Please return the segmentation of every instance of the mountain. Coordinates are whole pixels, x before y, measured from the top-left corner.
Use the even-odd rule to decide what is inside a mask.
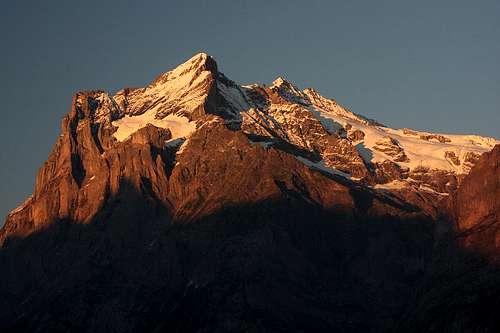
[[[391,128],[352,112],[312,89],[301,90],[281,77],[269,85],[238,85],[220,72],[214,59],[201,52],[171,71],[163,73],[145,88],[126,88],[112,95],[102,91],[79,92],[74,96],[69,114],[62,120],[61,133],[47,161],[39,171],[33,195],[9,214],[0,234],[0,329],[11,332],[257,331],[387,331],[413,328],[467,331],[479,327],[492,330],[498,323],[489,304],[495,304],[497,287],[498,227],[498,140],[472,135],[452,135]],[[468,303],[453,307],[435,296],[462,290]],[[458,278],[465,270],[478,283],[470,291]],[[437,315],[453,320],[436,320]]]

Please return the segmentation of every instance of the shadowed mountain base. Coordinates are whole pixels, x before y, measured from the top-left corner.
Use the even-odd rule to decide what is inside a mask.
[[[249,205],[228,207],[194,223],[169,225],[164,210],[158,208],[124,183],[121,192],[109,201],[113,205],[87,225],[61,221],[23,240],[14,240],[0,252],[1,280],[0,329],[7,332],[173,332],[225,332],[300,331],[385,332],[410,323],[425,330],[452,331],[453,325],[476,327],[479,322],[488,327],[498,324],[491,308],[498,294],[499,271],[447,242],[445,248],[436,247],[435,223],[424,219],[374,218],[350,217],[320,208],[297,195],[286,194],[281,200],[268,200]],[[467,267],[485,266],[464,277],[461,267],[453,261],[438,261],[445,252],[460,262],[467,256]],[[469,281],[485,270],[490,272],[476,289]],[[463,319],[452,324],[444,319],[459,315]],[[423,302],[426,313],[422,314],[414,306]],[[472,307],[474,312],[462,313]]]
[[[111,220],[99,216],[89,226],[60,221],[50,227],[23,240],[11,241],[12,245],[1,252],[1,264],[9,274],[2,276],[2,286],[9,286],[10,295],[3,295],[2,322],[4,328],[14,331],[53,331],[81,330],[90,332],[103,331],[152,331],[162,327],[169,331],[176,327],[178,331],[257,330],[356,330],[387,325],[386,318],[394,317],[411,293],[417,276],[422,276],[432,245],[431,224],[420,221],[376,220],[354,221],[324,210],[292,195],[281,201],[265,201],[247,206],[230,207],[190,225],[167,225],[164,220],[156,224],[152,215],[151,220],[135,218],[151,207],[143,200],[143,208],[136,203],[140,198],[126,188],[125,192],[110,202],[126,201],[113,209]],[[134,210],[119,214],[127,202],[135,201]]]

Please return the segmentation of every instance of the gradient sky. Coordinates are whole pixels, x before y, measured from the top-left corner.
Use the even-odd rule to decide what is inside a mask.
[[[239,83],[268,83],[281,74],[301,88],[314,87],[326,96],[334,98],[353,111],[375,119],[392,127],[406,127],[450,133],[473,133],[500,138],[500,1],[354,1],[134,1],[9,1],[2,4],[0,23],[2,34],[0,98],[1,102],[0,160],[0,226],[5,215],[23,201],[32,191],[37,170],[46,159],[60,131],[60,119],[69,111],[72,94],[80,90],[102,89],[112,92],[126,86],[144,86],[160,73],[168,70],[202,50],[216,58],[220,70]]]

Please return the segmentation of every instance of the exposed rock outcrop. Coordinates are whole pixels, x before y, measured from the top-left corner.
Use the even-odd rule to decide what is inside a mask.
[[[463,237],[465,246],[481,253],[494,255],[500,257],[500,145],[498,145],[490,152],[486,153],[481,156],[467,177],[464,179],[453,198],[452,203],[452,208],[457,227]]]
[[[423,134],[425,135],[420,135],[420,139],[428,141],[435,140],[441,143],[445,143],[450,142],[452,141],[448,138],[442,135],[432,134]]]
[[[446,151],[445,154],[445,158],[449,160],[452,163],[457,166],[459,166],[461,164],[460,159],[456,156],[455,152],[451,151]]]
[[[376,142],[376,147],[375,145],[373,149],[377,150],[384,153],[389,156],[392,157],[395,162],[410,162],[404,151],[400,146],[398,142],[393,138],[387,136]]]

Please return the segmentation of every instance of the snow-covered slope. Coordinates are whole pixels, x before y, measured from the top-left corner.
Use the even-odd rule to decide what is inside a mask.
[[[195,120],[202,115],[210,94],[213,90],[214,76],[217,72],[216,64],[206,53],[199,53],[173,70],[162,74],[147,87],[139,89],[123,89],[116,93],[112,98],[122,111],[123,117],[114,121],[113,125],[118,128],[114,135],[119,141],[123,141],[133,133],[149,123],[158,127],[171,129],[173,138],[188,136],[195,128]]]
[[[345,127],[350,124],[352,130],[360,130],[365,134],[363,139],[355,142],[366,162],[382,162],[390,159],[404,167],[414,168],[421,167],[451,171],[461,174],[468,173],[476,156],[490,150],[499,142],[493,138],[483,137],[475,135],[457,135],[425,132],[406,129],[395,129],[387,127],[367,124],[344,116],[330,109],[314,105],[313,107],[317,110],[322,118],[331,119]],[[406,161],[397,161],[389,154],[384,153],[380,147],[387,138],[392,139],[393,145],[399,146],[409,159]]]
[[[196,126],[195,122],[189,120],[187,117],[170,114],[163,118],[155,118],[155,113],[153,109],[140,115],[134,116],[125,115],[124,117],[113,122],[113,125],[117,127],[116,131],[113,135],[117,140],[122,141],[126,139],[132,134],[149,124],[162,128],[168,128],[172,133],[172,137],[175,139],[188,136],[195,130]]]

